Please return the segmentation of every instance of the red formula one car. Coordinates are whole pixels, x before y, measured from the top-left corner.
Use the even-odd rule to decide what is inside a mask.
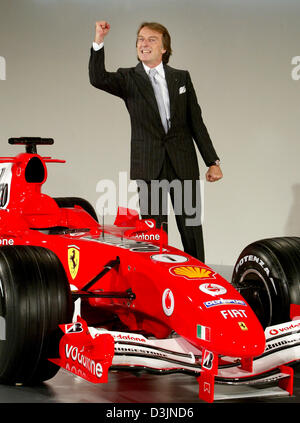
[[[300,335],[299,290],[290,297],[285,284],[284,304],[280,304],[280,296],[272,296],[255,269],[249,271],[240,264],[243,273],[235,282],[236,287],[203,263],[168,244],[166,232],[156,229],[154,220],[140,220],[137,212],[120,208],[114,225],[99,224],[94,208],[85,200],[78,198],[52,198],[40,191],[47,178],[46,164],[65,162],[37,155],[36,146],[42,144],[53,144],[53,139],[27,138],[10,138],[10,144],[25,144],[26,152],[13,157],[0,158],[0,384],[34,384],[52,378],[61,367],[91,382],[98,383],[107,382],[109,369],[146,369],[160,373],[185,372],[194,375],[199,385],[199,398],[210,402],[214,400],[215,384],[241,384],[274,383],[291,394],[293,383],[293,369],[289,366],[300,359]],[[286,322],[276,318],[269,310],[275,307],[289,311]],[[264,314],[261,302],[268,298],[268,319]]]

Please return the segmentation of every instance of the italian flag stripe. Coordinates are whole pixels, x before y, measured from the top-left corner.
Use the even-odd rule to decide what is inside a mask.
[[[206,341],[210,341],[210,337],[211,329],[208,327],[201,325],[198,324],[197,327],[197,336],[198,338]]]

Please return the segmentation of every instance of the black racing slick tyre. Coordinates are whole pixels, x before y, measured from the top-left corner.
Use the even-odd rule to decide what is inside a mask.
[[[290,320],[290,306],[293,304],[300,305],[300,238],[294,237],[281,237],[261,240],[248,245],[241,253],[235,265],[232,278],[232,284],[237,288],[256,314],[264,328],[273,325],[285,322]]]
[[[56,197],[54,199],[59,207],[61,208],[68,207],[73,207],[76,205],[81,207],[88,213],[98,222],[98,218],[95,210],[93,206],[86,200],[82,198],[74,197]]]
[[[46,248],[30,246],[9,246],[0,248],[0,384],[12,384],[19,383],[29,385],[37,384],[54,376],[60,368],[47,359],[58,357],[59,341],[63,332],[58,328],[59,324],[70,322],[72,318],[72,303],[69,285],[64,269],[60,261],[54,253]]]

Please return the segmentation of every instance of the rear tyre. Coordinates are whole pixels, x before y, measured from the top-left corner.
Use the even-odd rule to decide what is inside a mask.
[[[72,318],[72,304],[69,284],[63,267],[60,261],[52,251],[41,247],[27,246],[0,247],[0,317],[1,321],[0,342],[0,383],[9,384],[21,383],[26,384],[36,384],[53,377],[60,368],[47,360],[58,356],[59,341],[62,333],[57,325],[70,322]]]
[[[300,238],[294,237],[282,237],[280,238],[264,239],[253,243],[247,246],[240,255],[235,265],[232,280],[232,284],[237,288],[256,314],[264,328],[268,326],[285,322],[290,320],[290,304],[300,304]]]
[[[68,207],[72,208],[76,205],[81,207],[88,213],[98,222],[98,218],[95,210],[93,206],[86,200],[81,198],[75,197],[56,197],[58,198],[54,198],[54,199],[59,207],[62,208],[66,207],[67,209]]]

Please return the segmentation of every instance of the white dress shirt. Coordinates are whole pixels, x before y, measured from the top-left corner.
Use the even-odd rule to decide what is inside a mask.
[[[164,67],[162,61],[159,65],[154,68],[157,72],[155,78],[159,84],[159,85],[161,89],[164,103],[167,117],[167,118],[170,123],[170,107],[169,94],[166,80],[165,75]],[[142,62],[144,68],[147,74],[148,75],[151,68]]]

